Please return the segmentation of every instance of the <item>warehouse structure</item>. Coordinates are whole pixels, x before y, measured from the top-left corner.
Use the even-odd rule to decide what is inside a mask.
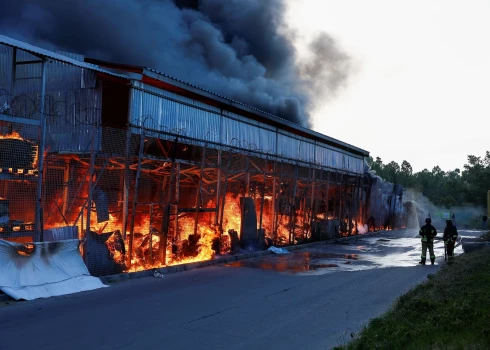
[[[91,273],[99,275],[209,259],[217,255],[260,249],[273,245],[287,245],[354,234],[370,220],[374,229],[396,225],[394,219],[401,209],[402,187],[382,182],[366,171],[364,158],[370,154],[366,151],[147,68],[101,61],[67,53],[49,51],[0,35],[0,238],[24,243],[75,238],[84,239],[82,254]]]

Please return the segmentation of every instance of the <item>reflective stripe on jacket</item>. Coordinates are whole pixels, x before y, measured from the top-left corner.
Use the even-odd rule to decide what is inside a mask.
[[[430,225],[431,224],[427,224],[423,226],[422,226],[419,232],[419,235],[422,236],[422,242],[427,242],[432,243],[434,239],[435,236],[437,236],[437,232],[434,226]]]

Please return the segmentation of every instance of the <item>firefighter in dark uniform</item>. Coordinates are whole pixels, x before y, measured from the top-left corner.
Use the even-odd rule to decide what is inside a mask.
[[[454,248],[458,235],[457,228],[453,224],[451,220],[446,220],[446,226],[444,230],[443,236],[443,240],[447,250],[448,260],[452,260],[454,256]]]
[[[422,237],[422,249],[421,260],[419,264],[425,265],[426,261],[426,255],[427,249],[429,249],[431,264],[434,265],[435,259],[434,251],[433,246],[434,237],[437,236],[437,232],[434,226],[431,225],[431,218],[427,218],[425,221],[426,225],[422,226],[418,234]]]

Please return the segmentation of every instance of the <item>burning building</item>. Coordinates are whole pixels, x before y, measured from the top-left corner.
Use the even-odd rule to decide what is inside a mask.
[[[52,52],[0,35],[0,238],[23,243],[78,238],[85,240],[80,249],[91,274],[101,275],[211,259],[215,256],[265,248],[272,245],[290,245],[354,234],[372,218],[376,218],[372,228],[396,227],[394,216],[400,210],[402,188],[367,175],[364,166],[366,151],[144,67],[101,61],[63,52]]]

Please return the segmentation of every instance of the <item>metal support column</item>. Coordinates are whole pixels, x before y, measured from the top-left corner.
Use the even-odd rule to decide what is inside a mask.
[[[263,210],[264,204],[264,200],[266,184],[266,179],[268,160],[266,156],[265,161],[265,165],[263,175],[263,187],[261,193],[261,203],[260,214],[259,225],[259,229],[262,229]]]
[[[201,164],[200,174],[197,192],[196,197],[195,207],[196,209],[195,213],[194,234],[195,236],[197,233],[199,213],[199,212],[201,208],[202,192],[202,188],[203,176],[206,160],[206,153],[207,145],[205,145],[203,149]]]
[[[139,149],[137,170],[136,175],[134,192],[132,204],[132,211],[130,227],[130,232],[127,263],[127,268],[130,269],[131,267],[133,250],[134,232],[134,227],[137,205],[138,193],[140,173],[141,173],[141,162],[143,157],[145,134],[144,123],[141,130],[140,139],[140,144]]]
[[[250,156],[248,153],[246,156],[246,165],[247,163],[246,169],[247,173],[246,174],[246,188],[245,195],[246,197],[250,197]]]
[[[283,175],[283,161],[281,160],[280,172],[279,181],[279,192],[278,199],[279,199],[276,203],[277,210],[276,210],[274,218],[274,223],[275,221],[274,228],[274,244],[277,245],[278,227],[279,226],[278,221],[280,213],[282,216],[281,209],[281,199],[280,197],[282,185]],[[274,193],[274,197],[278,194]]]
[[[275,224],[276,204],[276,160],[274,160],[273,169],[273,173],[272,177],[273,179],[272,198],[272,208],[271,219],[272,217],[271,224],[271,232],[274,237],[275,235],[274,233],[276,229]]]
[[[164,207],[162,215],[162,222],[160,232],[160,239],[158,251],[158,259],[162,264],[166,265],[167,257],[167,250],[168,234],[171,211],[172,187],[173,176],[175,170],[176,164],[176,158],[178,143],[178,137],[176,137],[173,144],[172,155],[172,162],[170,174],[169,179],[169,185],[166,202],[163,207]],[[179,168],[179,177],[180,175],[180,166]],[[177,215],[174,216],[177,218]]]
[[[130,146],[131,142],[131,128],[128,124],[126,134],[125,164],[124,173],[123,198],[123,211],[122,215],[123,225],[123,230],[122,234],[123,240],[126,240],[126,235],[128,226],[129,204],[129,198],[130,176],[130,161],[131,153],[130,155],[131,150]]]
[[[298,175],[299,169],[298,164],[295,164],[294,177],[294,186],[292,200],[292,205],[290,206],[291,210],[290,215],[290,221],[289,242],[290,244],[294,244],[294,236],[296,213],[296,198],[298,182]]]
[[[44,177],[44,156],[46,137],[46,127],[45,104],[46,76],[47,63],[43,60],[42,65],[41,90],[40,121],[40,142],[38,150],[38,179],[36,199],[36,212],[35,216],[36,238],[35,236],[37,242],[44,242],[43,231],[44,227],[43,216],[42,196]]]
[[[352,228],[353,230],[352,224],[353,210],[354,192],[354,187],[355,186],[351,185],[347,187],[350,189],[350,201],[348,219],[349,234],[352,234]]]
[[[214,224],[218,226],[220,214],[220,200],[221,180],[221,150],[218,150],[218,159],[217,164],[218,168],[217,173],[216,202],[216,207],[215,220]],[[221,239],[220,242],[221,244]]]
[[[225,176],[224,186],[224,190],[222,194],[222,198],[221,205],[220,214],[219,229],[221,234],[224,234],[223,225],[224,216],[226,197],[228,185],[228,181],[230,169],[232,152],[231,146],[228,152],[227,166]]]
[[[91,220],[91,216],[93,197],[93,180],[95,164],[96,155],[95,148],[95,141],[97,126],[95,123],[92,128],[91,151],[89,171],[89,189],[87,205],[87,214],[85,231],[84,236],[85,241],[84,242],[84,256],[86,265],[88,266],[88,257],[89,253],[88,248],[88,238],[90,235]],[[83,217],[82,219],[82,227],[83,225]],[[82,209],[82,215],[83,213],[83,207]]]
[[[70,160],[65,160],[65,164],[63,172],[63,184],[62,205],[62,214],[65,218],[68,206],[69,183],[70,171]]]
[[[17,48],[13,46],[12,51],[12,74],[11,79],[10,94],[10,98],[8,99],[9,107],[10,108],[11,108],[13,99],[14,99],[16,86],[15,85],[16,76],[17,58]],[[43,66],[44,68],[44,64],[43,62]],[[42,123],[41,126],[42,128]]]

